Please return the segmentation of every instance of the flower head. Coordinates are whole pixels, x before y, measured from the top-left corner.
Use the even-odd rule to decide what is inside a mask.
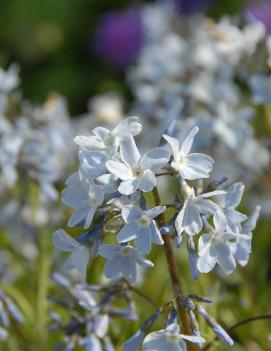
[[[189,154],[192,147],[193,141],[195,136],[198,132],[199,128],[195,126],[188,135],[183,142],[181,147],[178,140],[174,138],[167,135],[163,135],[164,139],[169,143],[172,149],[173,153],[173,160],[170,165],[178,172],[179,172],[183,179],[192,180],[202,178],[208,178],[211,171],[213,167],[214,162],[212,158],[206,155],[199,153],[193,153]]]
[[[192,236],[198,234],[202,230],[203,224],[201,215],[211,215],[220,209],[217,204],[207,198],[214,196],[224,194],[225,192],[221,190],[218,190],[198,195],[196,195],[193,188],[189,188],[189,194],[187,195],[181,210],[178,215],[175,222],[176,228],[178,235],[180,235],[184,232]]]
[[[128,195],[133,193],[138,189],[144,192],[150,192],[156,185],[156,180],[155,173],[162,169],[168,162],[169,158],[169,153],[165,148],[159,147],[154,148],[148,151],[142,156],[140,154],[132,136],[128,135],[121,140],[120,147],[120,160],[111,160],[106,163],[106,166],[108,170],[122,181],[118,189],[121,194]]]
[[[143,254],[148,254],[151,250],[151,244],[152,242],[159,245],[163,245],[164,242],[155,222],[153,218],[157,217],[161,213],[165,211],[165,206],[158,206],[148,210],[144,211],[139,208],[140,207],[130,205],[123,207],[122,212],[122,217],[126,224],[122,227],[117,236],[118,241],[121,243],[130,241],[135,240],[136,245],[139,251]]]
[[[140,255],[136,249],[129,245],[123,246],[122,245],[114,246],[107,244],[102,244],[99,249],[99,254],[108,260],[105,266],[104,272],[106,277],[112,279],[116,279],[125,278],[130,284],[135,283],[137,276],[137,266],[139,265],[143,267],[153,267],[153,263]]]
[[[62,251],[71,253],[71,255],[66,262],[65,267],[69,269],[76,268],[81,274],[83,279],[85,279],[87,266],[89,261],[89,248],[86,246],[80,243],[69,235],[63,230],[57,230],[53,235],[53,240],[52,238],[54,244],[58,249]]]
[[[197,264],[197,266],[200,272],[207,273],[211,271],[217,263],[225,274],[230,274],[235,270],[236,264],[233,254],[231,250],[230,244],[238,239],[238,235],[228,230],[227,229],[227,222],[225,219],[225,217],[218,212],[214,217],[214,221],[215,229],[210,233],[204,234],[200,237],[199,242],[199,258]],[[243,239],[247,239],[249,238],[243,235]]]

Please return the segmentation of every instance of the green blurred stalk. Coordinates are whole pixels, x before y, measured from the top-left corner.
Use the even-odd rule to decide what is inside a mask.
[[[48,233],[42,231],[39,235],[39,256],[38,273],[37,302],[37,313],[36,317],[37,325],[37,338],[36,342],[39,350],[42,351],[48,350],[48,331],[47,327],[48,311],[48,303],[47,296],[50,284],[51,255],[50,252],[50,242],[48,239]]]

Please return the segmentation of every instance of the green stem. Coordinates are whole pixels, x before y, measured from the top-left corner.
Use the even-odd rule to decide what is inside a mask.
[[[44,350],[44,351],[48,349],[48,336],[47,325],[48,303],[47,296],[49,288],[50,280],[50,271],[51,263],[49,251],[48,238],[45,232],[39,232],[39,257],[38,285],[37,298],[37,341],[39,346],[39,350]]]

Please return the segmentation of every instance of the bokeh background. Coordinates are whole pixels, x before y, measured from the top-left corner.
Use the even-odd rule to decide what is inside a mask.
[[[45,2],[30,0],[25,3],[19,0],[2,0],[1,5],[0,42],[0,66],[7,67],[10,62],[16,62],[21,65],[22,89],[26,98],[36,102],[43,102],[50,91],[57,91],[67,97],[72,114],[85,112],[87,98],[94,94],[102,93],[112,90],[118,90],[128,95],[123,74],[123,70],[126,64],[131,63],[140,48],[140,36],[138,32],[138,24],[131,14],[129,18],[129,10],[134,12],[143,1],[113,0],[109,1],[101,0],[49,0]],[[180,5],[180,12],[186,14],[203,11],[215,19],[227,14],[233,14],[243,10],[249,2],[245,0],[176,0]],[[137,45],[132,42],[135,38]]]

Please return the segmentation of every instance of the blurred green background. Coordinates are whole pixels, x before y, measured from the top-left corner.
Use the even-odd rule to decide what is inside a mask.
[[[113,0],[48,0],[44,1],[34,0],[23,1],[19,0],[1,0],[0,7],[0,66],[7,67],[10,62],[18,62],[21,67],[22,87],[24,97],[34,102],[43,102],[49,91],[57,91],[67,97],[72,115],[85,112],[87,98],[94,94],[98,94],[112,89],[126,91],[123,71],[109,65],[93,51],[93,41],[101,15],[107,11],[127,8],[131,6],[139,5],[145,1]],[[217,18],[224,14],[234,14],[248,1],[244,0],[210,0],[209,15]],[[107,58],[107,62],[111,60]]]

